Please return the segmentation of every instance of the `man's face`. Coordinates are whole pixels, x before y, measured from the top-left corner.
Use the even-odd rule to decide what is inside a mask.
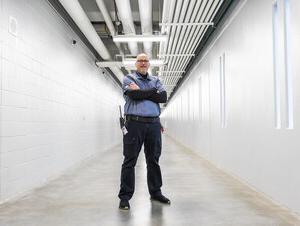
[[[147,55],[145,54],[141,54],[137,56],[137,59],[135,65],[138,72],[144,75],[147,74],[148,69],[150,65],[149,63],[149,59]]]

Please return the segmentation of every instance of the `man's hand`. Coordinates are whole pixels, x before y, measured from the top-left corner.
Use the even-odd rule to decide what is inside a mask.
[[[129,84],[129,89],[134,90],[139,90],[140,88],[138,85],[132,82],[132,83]]]

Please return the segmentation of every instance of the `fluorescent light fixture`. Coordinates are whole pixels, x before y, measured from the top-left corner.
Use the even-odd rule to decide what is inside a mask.
[[[136,59],[123,59],[122,64],[125,66],[135,66]]]
[[[168,36],[166,35],[116,35],[118,36],[113,36],[113,41],[116,42],[166,42]]]
[[[135,65],[136,61],[136,59],[134,58],[130,59],[126,58],[128,59],[123,59],[123,61],[99,61],[95,62],[97,66],[101,68],[110,67],[117,67],[122,68],[120,67],[125,67],[129,69],[136,69]],[[148,61],[150,62],[150,67],[157,67],[162,66],[166,64],[163,60],[156,59]]]
[[[163,60],[155,59],[151,60],[149,60],[150,66],[155,67],[157,67],[162,66],[166,64]],[[136,60],[137,59],[123,59],[122,63],[123,63],[124,66],[135,66]]]

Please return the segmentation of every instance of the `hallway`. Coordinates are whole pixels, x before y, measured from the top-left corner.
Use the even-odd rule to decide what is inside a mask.
[[[93,159],[86,162],[43,187],[14,202],[7,203],[1,206],[0,213],[0,226],[91,226],[122,225],[151,226],[214,225],[249,225],[253,226],[280,225],[300,225],[298,221],[286,211],[274,205],[259,195],[215,168],[192,152],[176,143],[167,136],[164,136],[163,152],[161,163],[164,181],[163,192],[170,197],[172,202],[171,206],[164,206],[155,202],[151,203],[148,196],[146,182],[146,172],[143,154],[141,154],[136,168],[136,191],[131,201],[131,211],[122,211],[118,209],[118,200],[117,195],[119,184],[120,165],[122,160],[120,152],[121,146],[116,147]]]

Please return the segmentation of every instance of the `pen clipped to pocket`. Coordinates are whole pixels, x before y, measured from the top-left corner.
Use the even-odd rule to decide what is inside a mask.
[[[123,135],[126,135],[128,132],[125,126],[125,120],[122,114],[121,106],[119,104],[120,119],[119,117],[120,123],[120,127],[122,131]]]

